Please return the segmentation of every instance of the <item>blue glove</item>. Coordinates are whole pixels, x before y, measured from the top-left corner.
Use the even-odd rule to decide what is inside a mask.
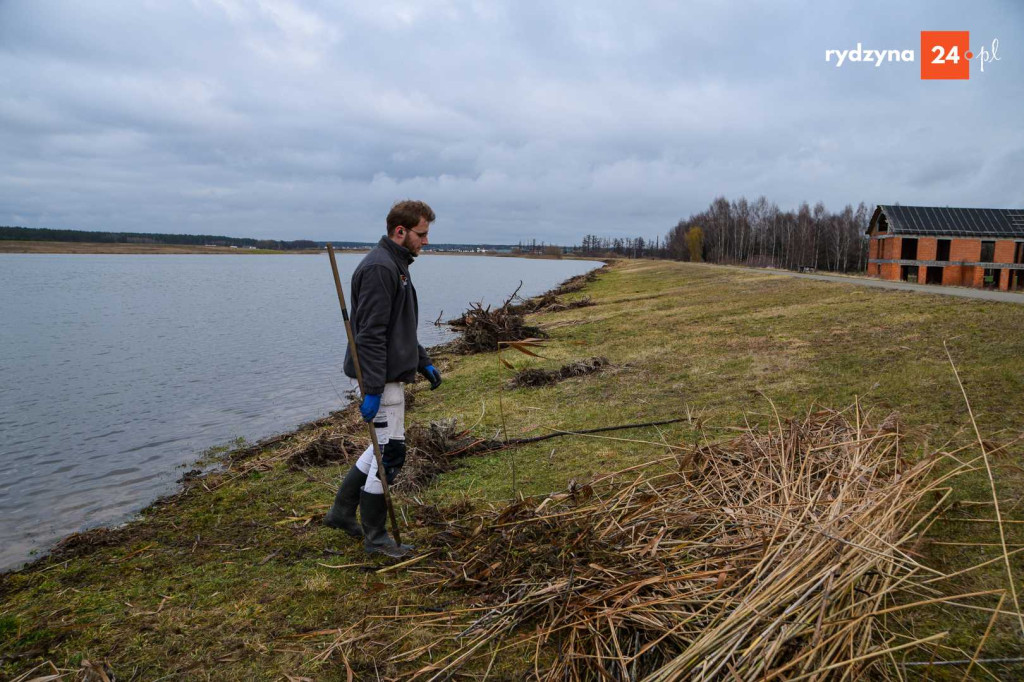
[[[364,421],[371,422],[380,409],[381,395],[365,395],[360,407],[360,412]]]
[[[422,369],[421,372],[425,378],[429,381],[431,390],[434,390],[440,386],[442,382],[440,372],[431,364]]]

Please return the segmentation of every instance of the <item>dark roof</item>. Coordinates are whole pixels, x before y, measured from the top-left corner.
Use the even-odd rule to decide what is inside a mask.
[[[871,221],[869,233],[877,221],[880,213],[884,213],[891,234],[926,235],[989,238],[1024,238],[1024,209],[998,209],[927,207],[892,205],[879,205]]]

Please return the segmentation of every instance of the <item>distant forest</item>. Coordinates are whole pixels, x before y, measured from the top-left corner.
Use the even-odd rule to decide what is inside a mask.
[[[290,241],[274,240],[263,240],[210,235],[166,234],[146,233],[83,231],[78,230],[13,227],[0,226],[0,240],[17,241],[42,241],[147,244],[189,245],[249,248],[284,251],[321,249],[326,246],[327,241],[297,240]],[[508,245],[438,243],[427,247],[430,252],[467,252],[481,249],[511,252],[512,247]],[[359,249],[373,247],[377,242],[363,242],[331,240],[331,244],[340,249]]]
[[[651,257],[691,261],[794,269],[806,268],[843,272],[858,272],[866,269],[868,240],[866,233],[872,210],[862,202],[856,207],[848,205],[837,213],[831,213],[820,201],[812,207],[805,202],[795,211],[784,211],[763,196],[752,202],[744,198],[732,201],[720,196],[705,210],[680,221],[669,230],[664,240],[646,241],[642,238],[609,239],[591,235],[584,237],[582,244],[572,249],[577,253],[594,256]]]
[[[250,247],[259,249],[278,250],[286,251],[318,248],[323,245],[309,240],[282,241],[207,235],[167,234],[87,231],[64,229],[31,228],[0,226],[0,240],[81,242],[104,243],[153,244],[194,245]]]
[[[837,213],[830,212],[820,201],[811,207],[806,201],[794,211],[784,211],[763,196],[752,202],[743,197],[729,202],[725,197],[717,197],[706,210],[689,216],[670,228],[664,239],[614,238],[586,235],[579,245],[565,247],[535,242],[520,242],[518,246],[455,244],[436,244],[428,248],[432,251],[473,251],[480,249],[552,255],[573,254],[595,257],[666,258],[688,261],[796,269],[806,268],[843,272],[862,272],[866,269],[868,240],[866,233],[872,210],[862,202],[855,208],[849,204]],[[284,251],[322,248],[327,243],[308,240],[265,240],[208,235],[121,233],[0,226],[0,240],[7,240],[231,246]],[[373,243],[331,241],[338,248],[361,248]]]

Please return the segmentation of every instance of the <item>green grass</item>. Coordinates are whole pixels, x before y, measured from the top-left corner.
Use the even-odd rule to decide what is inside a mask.
[[[506,350],[504,357],[520,366],[555,368],[571,360],[603,354],[615,365],[605,372],[542,388],[504,389],[510,375],[493,354],[435,358],[446,379],[441,391],[418,390],[408,423],[453,416],[488,439],[507,426],[509,437],[692,415],[691,422],[606,435],[632,441],[576,437],[554,439],[508,452],[475,457],[440,477],[420,498],[429,503],[501,501],[513,496],[511,465],[514,456],[516,492],[532,494],[562,489],[570,482],[658,457],[666,448],[638,442],[693,443],[698,423],[710,437],[727,437],[746,424],[771,424],[773,405],[783,417],[803,415],[818,405],[842,408],[858,400],[877,422],[893,411],[900,413],[911,454],[946,443],[965,444],[973,439],[965,406],[942,344],[945,340],[960,371],[984,436],[1000,443],[1019,436],[1024,428],[1024,306],[884,290],[701,265],[643,261],[616,264],[585,290],[597,306],[535,316],[552,335],[539,360]],[[411,576],[322,567],[365,562],[360,546],[318,525],[344,466],[291,471],[270,451],[261,469],[235,478],[237,470],[211,476],[170,502],[148,509],[139,521],[73,553],[50,558],[0,580],[0,678],[14,676],[45,660],[71,667],[83,658],[106,661],[124,678],[283,679],[284,674],[343,680],[346,672],[337,655],[322,663],[313,660],[330,636],[301,637],[302,633],[346,627],[367,615],[393,611],[393,604],[443,606],[459,596],[427,594],[414,588]],[[986,612],[960,609],[920,613],[914,625],[922,634],[949,629],[952,645],[970,649],[987,622]],[[1024,520],[1024,471],[1018,465],[1021,447],[996,457],[999,494],[1007,518]],[[953,569],[998,555],[997,547],[926,547],[930,559]],[[950,521],[937,529],[943,541],[999,543],[995,525]],[[984,654],[1017,655],[1021,641],[1012,618],[1002,617]],[[958,580],[955,589],[967,591],[1006,586],[1002,566],[996,564]],[[959,480],[955,499],[984,502],[991,497],[982,471]],[[357,676],[375,674],[369,649],[350,659]],[[407,535],[422,542],[430,530],[416,524],[415,509],[403,500],[412,522]],[[957,512],[961,517],[991,517],[991,507],[966,505]],[[522,659],[509,653],[497,665],[514,679]],[[1009,528],[1008,542],[1024,544],[1024,524]],[[1017,576],[1024,576],[1024,553],[1013,558]],[[390,670],[382,658],[376,665],[382,677]],[[314,519],[309,523],[285,521],[292,516]]]

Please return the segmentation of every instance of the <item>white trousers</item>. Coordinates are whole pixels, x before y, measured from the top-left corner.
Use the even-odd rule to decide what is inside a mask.
[[[382,395],[380,408],[373,421],[379,444],[382,448],[391,440],[405,440],[404,427],[405,400],[404,385],[400,382],[392,382],[386,384]],[[363,487],[367,493],[376,494],[383,494],[383,486],[379,477],[377,464],[371,443],[357,461],[356,466],[362,472],[367,474],[367,479]]]

